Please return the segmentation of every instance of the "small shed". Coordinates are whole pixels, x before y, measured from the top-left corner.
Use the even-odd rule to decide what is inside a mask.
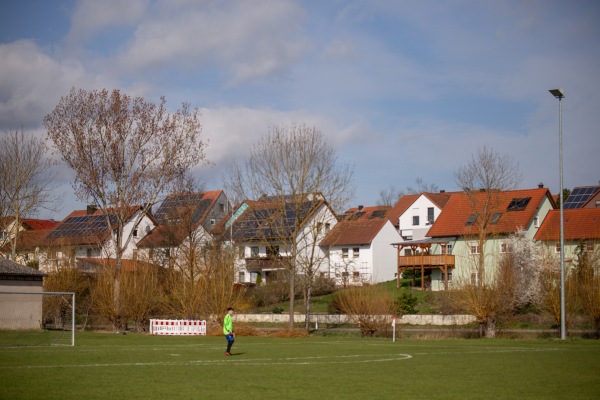
[[[9,260],[0,258],[0,329],[40,329],[42,321],[42,308],[43,300],[42,295],[38,294],[43,292],[43,279],[46,275],[39,271],[19,264]]]

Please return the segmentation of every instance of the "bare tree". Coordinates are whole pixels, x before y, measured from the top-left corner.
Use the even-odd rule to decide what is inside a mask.
[[[425,192],[430,193],[434,193],[438,191],[438,186],[435,184],[429,184],[425,183],[421,177],[417,177],[415,181],[415,187],[411,186],[407,187],[406,192],[407,193],[412,194],[416,194]]]
[[[4,226],[0,228],[7,229],[10,224],[11,230],[8,236],[12,242],[12,259],[16,259],[17,241],[21,226],[21,219],[35,215],[42,209],[52,210],[58,199],[54,191],[53,175],[51,168],[52,162],[46,155],[47,149],[44,141],[31,135],[26,135],[22,130],[21,131],[7,132],[0,137],[0,221]],[[7,216],[11,216],[15,219],[7,225]]]
[[[73,187],[78,198],[99,206],[105,216],[110,232],[115,232],[110,237],[115,251],[116,269],[114,275],[114,297],[119,315],[119,287],[122,255],[132,237],[132,233],[124,237],[124,225],[131,216],[131,206],[143,206],[143,212],[138,214],[135,226],[143,215],[162,193],[184,186],[190,169],[204,162],[206,143],[200,139],[201,128],[198,109],[191,110],[189,104],[183,103],[182,108],[171,114],[166,111],[164,96],[158,105],[139,97],[131,97],[117,90],[86,91],[72,89],[69,94],[61,98],[55,109],[44,118],[44,125],[56,151],[60,154],[64,162],[76,172],[76,178]]]
[[[379,192],[379,196],[376,204],[379,206],[389,206],[391,207],[395,205],[402,196],[404,196],[405,192],[398,188],[394,185],[390,185],[388,188],[383,189]]]
[[[268,199],[271,207],[280,211],[272,214],[276,220],[270,222],[268,231],[271,238],[264,238],[265,243],[274,241],[289,254],[287,266],[290,298],[290,329],[294,327],[294,299],[296,291],[296,274],[302,274],[308,328],[312,285],[313,280],[324,255],[317,244],[326,232],[324,228],[332,222],[326,220],[328,214],[314,215],[309,226],[301,226],[305,221],[307,204],[313,206],[320,196],[326,200],[333,210],[340,210],[353,195],[354,189],[352,182],[353,171],[350,166],[339,162],[335,151],[317,128],[304,125],[275,126],[250,149],[249,159],[242,164],[234,165],[225,182],[229,194],[239,201],[246,199]]]
[[[471,214],[468,222],[473,228],[473,240],[476,244],[478,251],[470,257],[472,275],[474,279],[469,278],[463,282],[465,307],[476,315],[480,323],[486,326],[486,336],[495,336],[495,328],[497,319],[506,309],[506,288],[504,284],[510,276],[501,276],[514,272],[509,269],[502,269],[498,271],[492,271],[486,276],[486,261],[492,258],[495,254],[489,254],[486,245],[487,241],[495,235],[494,228],[500,213],[501,192],[516,188],[522,178],[514,160],[508,156],[501,155],[490,148],[483,147],[468,161],[466,165],[459,168],[455,175],[456,184],[465,191]]]

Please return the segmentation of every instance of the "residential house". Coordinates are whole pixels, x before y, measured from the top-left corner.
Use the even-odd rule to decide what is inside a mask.
[[[114,258],[116,253],[111,236],[117,234],[109,229],[109,220],[113,227],[117,225],[117,215],[108,213],[108,217],[100,210],[93,206],[88,206],[86,210],[76,210],[69,214],[60,224],[50,231],[46,237],[48,245],[48,251],[46,261],[39,269],[46,270],[52,266],[57,267],[67,264],[74,266],[78,260],[81,268],[88,269],[81,265],[82,260],[89,258]],[[137,243],[158,224],[149,212],[145,212],[142,206],[137,207],[131,207],[123,228],[123,240],[132,239],[124,243],[125,248],[122,254],[122,259],[135,259],[137,255]]]
[[[230,207],[225,193],[221,190],[179,194],[169,195],[162,203],[154,215],[159,224],[137,244],[138,248],[143,251],[146,259],[163,266],[185,262],[186,253],[199,251],[205,244],[212,240],[212,233],[222,219],[230,214]]]
[[[424,277],[422,285],[426,287],[425,281],[429,280],[431,290],[447,289],[453,280],[461,282],[476,282],[480,279],[478,265],[483,257],[485,264],[485,271],[493,271],[502,254],[508,251],[506,240],[509,235],[519,230],[524,230],[526,237],[533,238],[542,222],[550,210],[555,209],[556,205],[548,189],[542,187],[536,189],[501,191],[474,191],[466,193],[456,193],[452,195],[423,239],[398,243],[398,262],[399,274],[408,269],[420,269]],[[399,252],[406,247],[410,247],[416,255],[404,256]],[[480,249],[480,238],[484,236],[484,248]],[[482,226],[486,227],[482,233]]]
[[[33,237],[42,237],[59,224],[59,222],[52,220],[25,218],[20,218],[17,223],[17,219],[14,216],[4,217],[0,234],[0,253],[7,258],[13,253],[13,246],[15,247],[16,261],[24,265],[29,262],[36,259],[35,252],[35,246],[31,247]],[[20,238],[24,235],[26,238]],[[24,248],[27,244],[28,248]],[[14,240],[16,235],[16,241]]]
[[[435,221],[450,198],[455,192],[446,192],[443,190],[438,193],[432,193],[426,192],[402,196],[387,216],[396,227],[401,237],[401,241],[406,241],[419,240],[425,238],[426,234]],[[407,256],[412,254],[412,248],[404,247],[401,254]]]
[[[360,285],[367,283],[377,283],[395,279],[397,271],[397,253],[392,244],[398,242],[401,238],[397,230],[387,218],[362,218],[341,221],[329,232],[319,245],[327,251],[329,263],[328,275],[334,279],[337,286]]]
[[[294,269],[300,274],[316,274],[325,276],[329,273],[327,255],[319,245],[322,239],[338,222],[335,214],[327,202],[320,193],[302,195],[295,198],[277,198],[264,196],[257,201],[247,200],[241,204],[223,226],[223,233],[237,249],[236,266],[236,283],[255,283],[259,281],[265,283],[270,280],[277,280],[281,273]]]
[[[581,246],[580,250],[590,253],[594,252],[600,249],[600,208],[575,208],[563,210],[564,250],[564,257],[565,263],[570,264],[577,260],[577,248]],[[560,256],[560,210],[552,210],[547,215],[534,237],[535,240],[543,243],[553,252]]]

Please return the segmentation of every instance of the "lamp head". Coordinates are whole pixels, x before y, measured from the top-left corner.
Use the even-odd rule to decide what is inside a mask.
[[[552,89],[548,91],[555,97],[559,99],[561,99],[565,97],[563,89]]]

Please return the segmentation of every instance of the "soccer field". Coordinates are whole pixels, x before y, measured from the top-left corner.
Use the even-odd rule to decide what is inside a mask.
[[[561,341],[555,340],[518,341],[514,340],[440,340],[430,341],[319,337],[285,339],[265,337],[237,337],[232,357],[224,357],[225,339],[220,337],[179,337],[90,333],[77,333],[76,347],[0,347],[0,399],[201,399],[205,398],[248,399],[389,399],[395,398],[410,399],[585,399],[600,398],[600,342],[588,340]]]

